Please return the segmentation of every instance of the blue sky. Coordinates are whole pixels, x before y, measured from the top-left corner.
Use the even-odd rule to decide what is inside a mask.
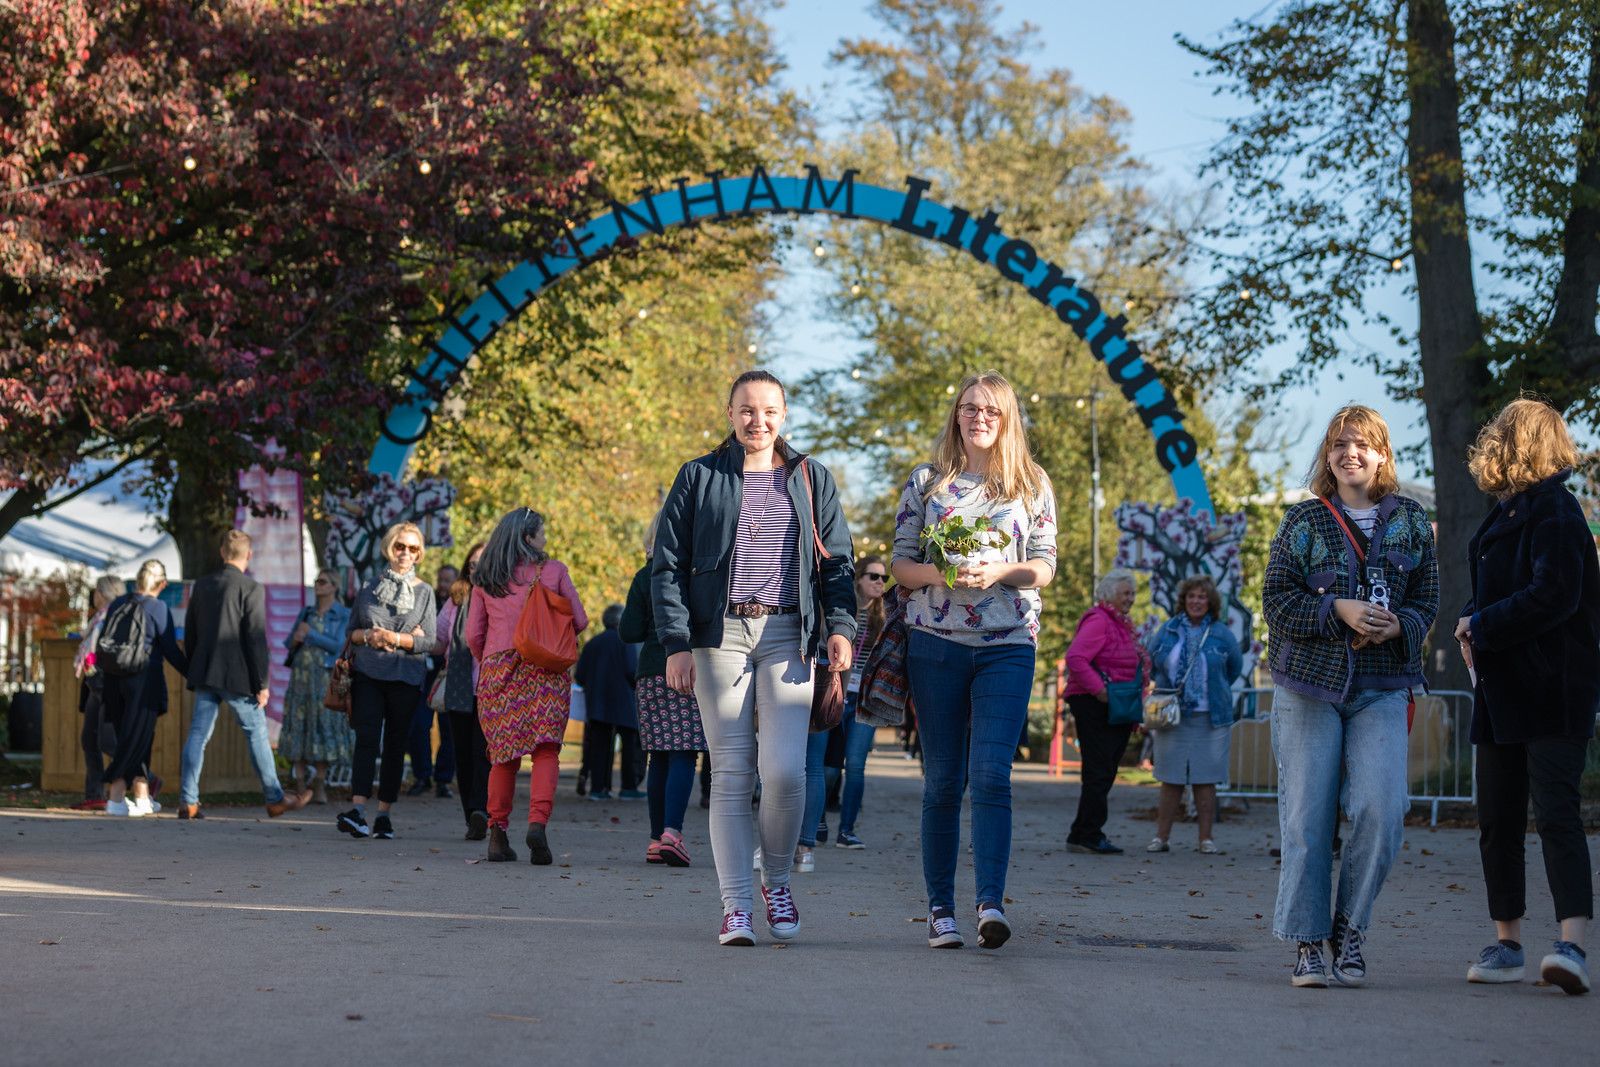
[[[1039,28],[1040,50],[1030,58],[1036,67],[1065,68],[1085,91],[1118,99],[1132,114],[1129,145],[1154,170],[1149,182],[1158,190],[1179,192],[1199,190],[1198,168],[1234,105],[1230,97],[1215,97],[1196,60],[1176,44],[1175,34],[1211,41],[1236,18],[1250,18],[1276,5],[1220,0],[1131,0],[1117,5],[1019,0],[1004,6],[1000,23],[1010,29],[1025,21]],[[827,56],[841,38],[877,35],[881,31],[864,3],[835,0],[793,2],[770,15],[778,46],[788,61],[787,83],[818,101],[824,118],[838,111],[826,104],[830,84],[841,99],[847,86],[845,72],[827,65]],[[771,343],[775,366],[789,373],[848,359],[858,347],[831,323],[815,315],[814,288],[821,279],[807,254],[791,258],[791,273],[778,292],[776,330]],[[1397,448],[1427,440],[1421,405],[1390,402],[1364,369],[1341,381],[1330,371],[1312,386],[1288,392],[1280,399],[1289,425],[1317,422],[1338,403],[1354,400],[1375,404],[1387,417]],[[1409,302],[1396,293],[1391,310],[1402,324],[1414,321]],[[1289,458],[1296,474],[1305,465],[1307,441]],[[1212,403],[1214,417],[1226,411],[1231,402],[1225,395]],[[1416,478],[1416,471],[1401,463],[1402,477]],[[1369,343],[1382,344],[1385,338],[1363,336]],[[1286,361],[1292,354],[1286,350],[1275,357]]]

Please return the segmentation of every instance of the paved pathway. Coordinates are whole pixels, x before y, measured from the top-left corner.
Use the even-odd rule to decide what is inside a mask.
[[[1112,859],[1070,854],[1059,847],[1078,787],[1020,767],[1008,913],[1018,933],[1001,952],[977,950],[970,922],[971,869],[964,865],[957,889],[969,947],[956,953],[928,950],[916,828],[920,783],[914,766],[887,754],[872,757],[861,853],[819,848],[816,873],[794,876],[805,931],[781,949],[763,934],[754,950],[718,947],[720,910],[702,809],[691,807],[687,836],[696,864],[682,871],[644,865],[644,804],[578,800],[565,773],[550,834],[559,867],[473,863],[482,846],[462,842],[456,801],[404,801],[393,842],[355,841],[334,831],[327,807],[268,821],[259,809],[219,810],[200,823],[53,812],[0,814],[0,1064],[86,1064],[116,1058],[178,1063],[515,1062],[575,1064],[944,1063],[1232,1064],[1294,1061],[1305,1054],[1359,1064],[1592,1063],[1600,1036],[1600,996],[1570,998],[1551,988],[1469,986],[1464,971],[1493,933],[1486,922],[1473,831],[1414,828],[1378,910],[1367,951],[1372,978],[1363,990],[1290,988],[1291,950],[1271,937],[1276,808],[1265,804],[1218,827],[1220,858],[1191,852],[1193,826],[1180,825],[1171,854],[1145,855],[1154,790],[1118,786],[1109,831],[1131,851]],[[1529,943],[1536,960],[1551,934],[1549,896],[1532,885]],[[1530,837],[1530,869],[1540,883],[1537,839]]]

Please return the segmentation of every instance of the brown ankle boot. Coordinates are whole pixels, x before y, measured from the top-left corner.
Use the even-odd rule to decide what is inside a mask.
[[[488,833],[487,858],[488,862],[508,862],[515,861],[517,857],[510,845],[504,828],[497,825],[490,825]]]

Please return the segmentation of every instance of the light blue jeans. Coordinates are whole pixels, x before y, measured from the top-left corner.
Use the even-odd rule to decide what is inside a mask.
[[[845,779],[841,797],[840,832],[853,832],[863,802],[865,766],[876,736],[876,727],[856,721],[855,712],[858,694],[849,694],[845,709],[846,738]]]
[[[806,785],[805,802],[798,845],[815,848],[817,832],[823,817],[827,787],[824,762],[830,731],[808,734],[807,742],[805,776]]]
[[[269,804],[283,799],[284,793],[278,778],[264,711],[251,696],[225,693],[200,687],[195,693],[191,727],[182,751],[180,781],[180,802],[191,805],[199,802],[198,786],[206,747],[212,735],[223,703],[232,709],[247,739],[252,764],[260,780],[265,800]]]
[[[1334,910],[1345,916],[1350,926],[1364,931],[1370,922],[1373,905],[1402,845],[1404,816],[1408,810],[1406,771],[1407,761],[1406,690],[1358,690],[1338,704],[1279,688],[1275,691],[1272,708],[1272,742],[1277,765],[1282,860],[1274,921],[1275,936],[1292,941],[1319,941],[1331,936]],[[1341,807],[1352,823],[1344,840],[1336,900],[1330,910],[1331,882],[1329,871],[1332,843]]]

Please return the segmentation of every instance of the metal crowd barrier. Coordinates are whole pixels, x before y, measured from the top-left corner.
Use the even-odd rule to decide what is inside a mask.
[[[1430,805],[1430,821],[1436,823],[1441,802],[1475,802],[1475,748],[1469,739],[1473,694],[1467,691],[1440,690],[1416,694],[1416,711],[1408,741],[1407,771],[1408,797],[1412,803]],[[1217,796],[1250,800],[1277,797],[1277,768],[1271,745],[1271,706],[1274,689],[1246,689],[1235,695],[1240,716],[1232,727],[1229,788],[1219,790]]]
[[[1468,738],[1474,697],[1469,691],[1438,690],[1416,695],[1416,712],[1408,739],[1407,773],[1408,796],[1412,803],[1430,805],[1430,821],[1436,823],[1441,802],[1476,802],[1475,773],[1476,750]],[[1218,797],[1246,800],[1277,798],[1277,769],[1271,741],[1272,688],[1253,688],[1235,693],[1237,719],[1231,730],[1229,786],[1218,790]],[[1074,764],[1064,761],[1063,716],[1058,716],[1050,754],[1050,775],[1055,777]]]

